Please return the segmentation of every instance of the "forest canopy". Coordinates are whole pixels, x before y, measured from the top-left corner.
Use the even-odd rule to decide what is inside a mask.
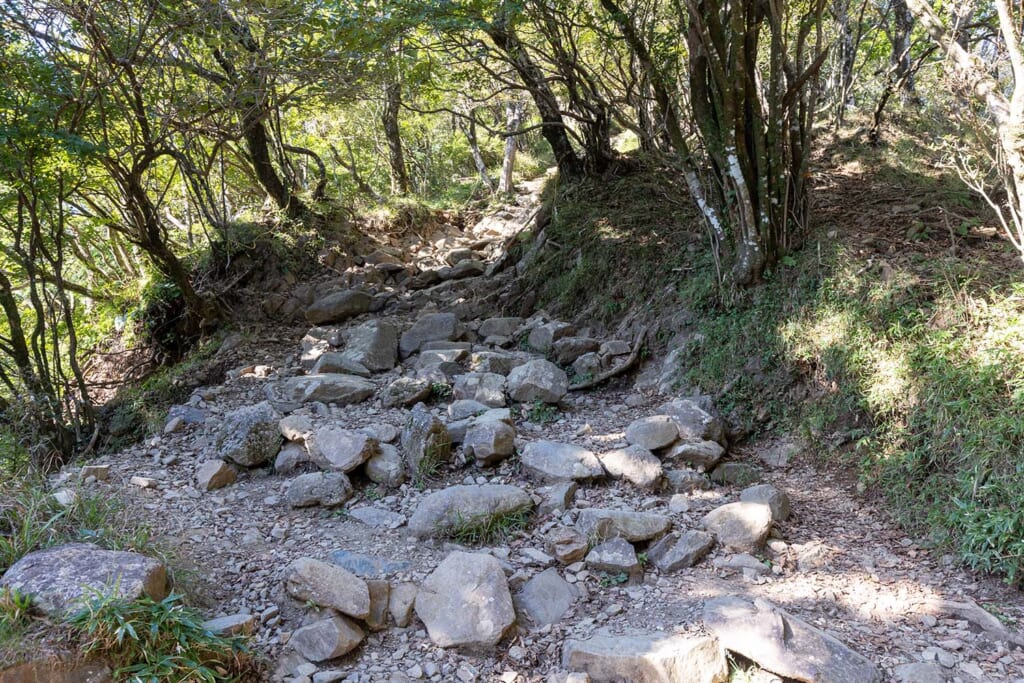
[[[479,195],[510,192],[517,168],[555,166],[562,185],[607,174],[633,149],[671,170],[701,217],[721,287],[757,287],[788,252],[800,248],[813,217],[812,159],[821,133],[844,129],[855,114],[861,140],[877,143],[892,113],[948,119],[935,133],[967,184],[991,205],[1006,236],[1024,252],[1024,58],[1021,51],[1022,6],[1009,0],[954,4],[907,0],[742,0],[448,1],[444,2],[42,1],[2,0],[0,18],[0,309],[0,409],[22,429],[38,463],[66,459],[91,441],[97,427],[93,397],[81,363],[84,352],[135,313],[147,334],[170,347],[185,346],[224,320],[223,294],[200,274],[227,256],[238,225],[260,220],[282,234],[295,228],[326,230],[342,214],[402,197],[451,204],[462,190]],[[950,135],[949,117],[962,135]]]

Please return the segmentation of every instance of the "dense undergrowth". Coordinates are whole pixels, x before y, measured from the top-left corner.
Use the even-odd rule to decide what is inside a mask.
[[[935,546],[955,551],[969,567],[998,574],[1015,584],[1024,578],[1024,428],[1024,270],[1008,245],[989,229],[993,224],[980,202],[966,194],[957,177],[902,147],[883,148],[854,145],[836,151],[820,172],[815,224],[803,247],[785,258],[763,285],[742,292],[724,292],[715,285],[716,265],[706,249],[691,250],[700,233],[691,212],[663,199],[662,189],[670,182],[656,171],[643,171],[560,195],[548,236],[561,248],[547,253],[536,272],[541,304],[579,320],[608,319],[638,305],[660,316],[659,303],[682,305],[690,322],[672,344],[679,349],[678,388],[680,392],[710,393],[735,425],[754,438],[792,431],[803,437],[808,453],[825,464],[856,469],[866,494],[881,496],[902,523]]]

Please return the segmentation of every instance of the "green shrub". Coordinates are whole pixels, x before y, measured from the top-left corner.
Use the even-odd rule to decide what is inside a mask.
[[[181,603],[181,596],[173,594],[158,602],[147,597],[131,602],[95,592],[68,621],[80,637],[82,653],[109,661],[114,665],[116,679],[132,683],[212,682],[237,680],[249,670],[248,650],[243,638],[219,636],[203,627],[201,616]]]
[[[5,482],[5,495],[0,498],[0,575],[27,553],[63,543],[77,541],[91,542],[106,548],[154,553],[160,551],[151,544],[149,529],[136,520],[116,497],[84,489],[77,490],[75,502],[63,508],[48,491],[44,480],[38,475],[26,473],[8,478]]]

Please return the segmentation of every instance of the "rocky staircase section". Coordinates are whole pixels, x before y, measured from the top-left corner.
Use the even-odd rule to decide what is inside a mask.
[[[66,472],[54,486],[72,502],[74,485],[121,486],[208,575],[217,618],[210,627],[252,632],[258,649],[274,659],[273,680],[293,683],[442,681],[524,683],[721,683],[729,677],[729,657],[742,656],[762,668],[749,680],[847,683],[948,681],[979,666],[947,641],[912,661],[882,668],[821,628],[782,608],[795,586],[784,581],[828,562],[819,545],[786,541],[803,533],[788,492],[730,449],[727,428],[707,397],[622,396],[614,390],[575,391],[634,362],[642,339],[606,339],[541,314],[528,318],[488,316],[459,296],[454,284],[487,297],[494,280],[482,277],[522,215],[511,215],[487,244],[444,238],[425,255],[446,263],[413,271],[387,253],[372,254],[295,309],[312,325],[287,358],[248,363],[230,371],[223,385],[198,389],[186,404],[171,409],[163,434],[79,473]],[[100,590],[125,557],[92,560],[102,571],[59,570],[42,554],[26,558],[3,576],[0,584],[29,588],[41,608],[84,583]],[[989,672],[1024,666],[1021,637],[965,608],[953,620],[968,622],[1001,645]],[[142,579],[129,585],[137,592],[165,592]],[[96,548],[74,546],[58,552],[92,554]],[[855,627],[842,633],[867,641]]]

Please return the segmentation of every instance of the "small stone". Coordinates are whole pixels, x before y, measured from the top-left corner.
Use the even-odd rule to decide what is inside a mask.
[[[694,530],[687,530],[680,534],[672,533],[665,536],[661,539],[648,550],[648,558],[661,572],[669,573],[694,566],[710,552],[715,543],[714,537],[705,532]]]
[[[196,474],[197,485],[200,490],[210,491],[222,488],[235,482],[237,478],[237,471],[227,463],[221,460],[209,460],[199,465],[197,469]]]
[[[643,571],[632,544],[622,538],[614,538],[594,547],[586,556],[586,565],[591,571],[605,572],[614,577],[623,575],[634,583],[639,583],[643,576]]]
[[[564,564],[570,564],[585,558],[589,545],[587,537],[575,529],[568,527],[556,527],[547,534],[545,541],[549,552]]]
[[[431,384],[428,380],[406,377],[401,377],[390,384],[381,393],[382,406],[385,408],[408,407],[425,400],[431,395]]]
[[[516,607],[535,625],[553,624],[559,622],[572,607],[578,598],[579,590],[566,582],[553,567],[538,574],[525,583],[515,600]]]
[[[80,477],[83,479],[90,477],[94,477],[98,481],[106,481],[109,479],[110,467],[109,465],[86,465],[81,468],[80,473]]]

